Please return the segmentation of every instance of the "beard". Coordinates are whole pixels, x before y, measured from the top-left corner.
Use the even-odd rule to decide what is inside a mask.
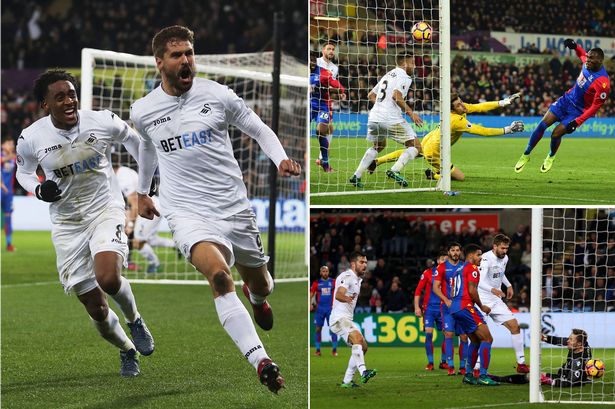
[[[196,70],[194,66],[187,65],[183,65],[177,72],[163,71],[167,81],[170,86],[181,91],[187,91],[191,88],[193,80],[196,74]]]

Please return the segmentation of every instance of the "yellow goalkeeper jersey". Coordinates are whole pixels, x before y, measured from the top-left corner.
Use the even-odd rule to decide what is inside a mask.
[[[493,136],[505,134],[503,128],[487,128],[480,125],[473,124],[468,121],[465,114],[461,115],[451,112],[451,146],[455,144],[461,137],[463,133],[467,133],[484,136]],[[441,130],[439,126],[427,134],[421,142],[421,144],[425,157],[437,155],[439,158]],[[464,103],[469,113],[490,111],[499,108],[498,101],[494,101],[475,104]]]

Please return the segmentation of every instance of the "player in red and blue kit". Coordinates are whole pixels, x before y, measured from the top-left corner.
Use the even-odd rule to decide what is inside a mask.
[[[441,312],[445,336],[444,343],[449,376],[455,375],[454,362],[454,353],[453,338],[455,330],[454,320],[449,311],[448,305],[444,304],[444,300],[448,300],[447,296],[452,290],[450,286],[450,278],[456,276],[457,272],[463,267],[463,263],[460,261],[461,247],[459,243],[453,242],[448,245],[448,260],[438,266],[434,274],[434,278],[432,290],[434,294],[442,300],[441,307]],[[468,338],[464,333],[459,336],[460,342],[459,352],[460,366],[459,374],[465,375],[466,369]],[[440,284],[444,282],[444,287]]]
[[[314,323],[316,327],[316,340],[315,344],[317,357],[321,355],[320,349],[322,332],[322,328],[326,319],[328,326],[333,302],[333,296],[335,288],[335,280],[329,277],[329,270],[327,266],[322,266],[320,269],[320,279],[313,282],[310,293],[310,301],[316,296],[316,302],[317,304]],[[338,338],[336,334],[331,333],[332,347],[332,355],[337,357],[337,346]]]
[[[425,269],[416,288],[414,297],[415,315],[423,318],[423,324],[425,332],[425,347],[428,363],[424,370],[432,371],[434,368],[433,345],[434,329],[434,325],[439,331],[443,330],[441,312],[441,301],[438,297],[431,294],[431,290],[433,286],[434,274],[437,273],[437,266],[443,263],[447,260],[447,254],[443,253],[438,256],[436,265],[430,268]],[[442,346],[441,360],[439,369],[447,369],[445,348],[445,344],[443,341]],[[422,307],[418,305],[424,289],[425,292]]]
[[[468,347],[468,359],[466,365],[466,373],[463,379],[463,383],[486,385],[490,386],[500,384],[487,376],[493,339],[483,317],[473,306],[477,305],[486,315],[492,311],[488,306],[482,304],[477,291],[480,275],[478,266],[481,260],[482,251],[477,244],[468,244],[463,251],[467,259],[463,264],[463,268],[457,271],[457,274],[449,279],[451,288],[448,299],[443,301],[449,306],[449,310],[455,322],[455,330],[457,334],[467,334],[471,341]],[[473,376],[472,370],[480,354],[480,375],[478,379]]]
[[[329,141],[327,137],[332,131],[332,119],[330,91],[335,90],[341,99],[345,99],[345,89],[339,81],[334,79],[331,72],[317,65],[315,56],[312,55],[310,59],[310,102],[311,112],[310,117],[311,121],[316,121],[316,133],[320,148],[321,158],[318,162],[325,172],[331,172],[333,171],[329,163]]]
[[[16,165],[15,142],[11,137],[2,142],[1,169],[2,167],[1,175],[1,188],[2,192],[1,197],[1,207],[3,215],[2,222],[6,238],[6,250],[10,252],[14,251],[15,249],[12,243],[12,221],[13,203],[14,185]]]
[[[570,49],[575,50],[577,55],[584,64],[574,86],[555,102],[550,107],[548,111],[532,134],[524,153],[515,165],[515,172],[520,173],[529,160],[531,152],[542,137],[546,129],[554,123],[559,122],[551,134],[550,152],[541,166],[541,172],[548,172],[551,168],[562,138],[566,134],[572,133],[588,119],[593,117],[606,100],[610,92],[610,83],[606,69],[603,65],[604,53],[601,48],[593,48],[588,53],[572,39],[565,39],[565,45]]]

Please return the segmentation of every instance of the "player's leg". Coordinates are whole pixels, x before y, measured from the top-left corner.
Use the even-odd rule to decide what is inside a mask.
[[[406,148],[391,168],[386,174],[390,178],[403,187],[407,187],[408,183],[400,173],[409,161],[413,160],[421,153],[421,145],[419,140],[411,126],[406,122],[398,124],[393,124],[389,130],[390,137],[399,143],[403,144]]]
[[[321,356],[321,350],[320,352],[322,337],[322,326],[316,326],[315,333],[316,340],[315,341],[315,349],[316,349],[315,353],[317,356]]]
[[[12,243],[12,235],[13,231],[12,224],[13,200],[13,194],[4,194],[3,192],[1,201],[3,217],[2,222],[3,226],[2,227],[5,233],[6,243],[6,250],[10,252],[14,251],[15,249]]]
[[[386,134],[382,133],[379,125],[375,123],[368,123],[368,133],[367,140],[373,144],[366,151],[353,175],[349,181],[352,184],[356,187],[361,188],[364,186],[361,180],[362,175],[367,169],[373,160],[377,157],[378,153],[386,147]]]
[[[378,157],[373,161],[372,162],[368,168],[369,173],[375,171],[376,167],[381,165],[385,163],[393,162],[397,160],[405,150],[406,149],[400,149]]]
[[[462,382],[467,384],[476,385],[478,381],[478,376],[474,375],[472,369],[476,363],[478,356],[478,352],[480,344],[480,340],[473,332],[467,335],[469,339],[468,343],[466,365],[465,370],[465,374]]]
[[[455,375],[454,356],[454,348],[453,341],[455,326],[455,321],[451,314],[442,312],[442,318],[444,330],[444,341],[448,373],[448,375]]]
[[[236,294],[231,272],[226,259],[231,257],[231,252],[227,247],[217,243],[202,241],[193,245],[190,251],[190,260],[197,270],[206,277],[210,285],[214,298],[214,302],[219,319],[222,326],[244,356],[253,367],[257,369],[260,381],[267,386],[273,392],[277,393],[284,385],[284,380],[279,374],[279,368],[270,359],[257,333],[249,313]]]
[[[331,339],[332,345],[332,355],[334,356],[338,356],[337,350],[338,342],[338,338],[337,334],[336,334],[330,330]],[[329,319],[330,319],[331,310],[328,310],[325,316],[326,321],[328,326],[330,327]]]
[[[478,326],[475,332],[480,341],[480,345],[478,350],[478,354],[480,357],[481,362],[480,375],[486,375],[489,367],[491,355],[491,348],[493,341],[492,336],[486,324],[483,324]]]
[[[425,349],[427,357],[428,363],[425,369],[430,371],[434,369],[433,342],[434,328],[425,326]]]
[[[140,353],[147,356],[152,354],[154,350],[154,340],[149,330],[143,321],[138,311],[135,298],[128,280],[121,275],[123,259],[121,255],[114,251],[99,251],[94,256],[94,268],[96,279],[100,288],[112,298],[120,308],[123,314],[131,333],[135,346]]]
[[[357,328],[348,335],[348,341],[351,345],[352,352],[352,356],[357,369],[361,375],[361,382],[364,383],[368,382],[368,380],[375,376],[377,371],[374,369],[367,369],[364,356],[367,352],[368,346],[366,341],[359,330]]]
[[[94,222],[92,235],[88,246],[94,260],[94,273],[99,286],[106,293],[118,304],[124,316],[131,333],[137,351],[144,355],[151,355],[154,350],[154,339],[142,319],[137,309],[135,298],[128,280],[121,275],[122,265],[127,258],[128,248],[127,243],[128,239],[124,231],[124,212],[113,209],[109,209]]]
[[[319,163],[325,172],[329,172],[332,171],[329,162],[329,156],[330,144],[331,140],[330,134],[332,131],[330,121],[330,112],[318,112],[317,121],[316,133],[318,140],[320,149],[319,154]]]
[[[548,172],[552,167],[555,157],[561,143],[563,137],[566,133],[566,125],[575,118],[568,117],[558,125],[556,127],[553,131],[551,135],[550,150],[541,167],[541,172],[544,173]]]
[[[84,306],[91,319],[94,326],[103,339],[120,349],[120,356],[121,362],[120,375],[125,377],[136,376],[140,373],[138,361],[135,346],[131,340],[130,340],[121,326],[118,317],[113,310],[109,308],[106,298],[103,292],[96,284],[95,280],[89,280],[74,287],[74,290],[79,300]]]
[[[524,345],[523,340],[518,322],[514,317],[504,322],[503,324],[511,333],[513,348],[516,354],[517,370],[518,373],[529,373],[529,368],[525,362],[524,349]]]
[[[557,100],[550,108],[544,116],[536,128],[532,133],[525,150],[515,165],[515,172],[519,173],[522,171],[525,165],[529,160],[529,155],[543,136],[546,129],[554,123],[558,121],[558,116],[559,108],[557,104],[561,100]]]
[[[460,361],[459,370],[458,374],[465,375],[466,373],[466,368],[468,348],[468,336],[465,334],[460,334],[459,337],[459,357]]]

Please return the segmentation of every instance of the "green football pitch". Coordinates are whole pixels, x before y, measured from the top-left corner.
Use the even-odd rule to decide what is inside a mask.
[[[492,138],[464,138],[452,148],[452,162],[464,172],[466,180],[462,182],[452,181],[452,190],[460,192],[459,196],[444,196],[442,191],[416,192],[406,191],[385,176],[385,170],[390,168],[392,163],[382,165],[373,175],[364,174],[362,180],[365,184],[364,190],[400,189],[396,193],[346,194],[327,196],[312,196],[320,192],[356,192],[360,190],[348,183],[368,145],[364,139],[350,138],[333,138],[331,152],[331,164],[335,172],[325,173],[310,160],[310,204],[315,205],[473,205],[562,205],[566,204],[587,205],[599,205],[613,202],[615,158],[615,144],[610,139],[588,138],[564,138],[551,171],[545,174],[540,172],[540,167],[549,150],[549,138],[545,137],[537,146],[523,172],[519,174],[514,172],[514,166],[528,141],[524,138],[496,137]],[[415,187],[430,187],[424,173],[426,162],[422,159],[417,159],[420,163],[410,162],[402,173]],[[318,158],[318,144],[315,137],[311,137],[311,158]],[[400,145],[391,142],[383,153],[397,149]]]
[[[156,350],[152,356],[140,358],[142,376],[132,379],[122,379],[119,375],[119,355],[117,350],[98,336],[82,306],[74,296],[66,296],[58,282],[54,253],[48,232],[15,232],[13,241],[18,250],[14,253],[2,252],[2,278],[1,297],[2,341],[1,396],[2,408],[288,408],[307,407],[308,396],[307,327],[307,282],[279,283],[270,299],[275,315],[275,327],[269,332],[257,330],[270,356],[278,363],[286,380],[286,387],[277,397],[259,383],[255,371],[246,361],[221,326],[216,313],[210,288],[203,285],[132,284],[139,310],[155,337]],[[111,302],[112,308],[121,316],[119,309]],[[244,296],[239,295],[243,302],[251,310]]]
[[[339,356],[333,358],[328,347],[322,347],[322,357],[316,357],[312,347],[310,363],[310,391],[311,409],[344,408],[354,409],[367,408],[418,408],[425,409],[436,408],[440,409],[459,408],[518,408],[529,405],[529,385],[504,384],[492,387],[464,385],[461,376],[447,376],[446,371],[437,369],[432,372],[425,371],[426,360],[424,348],[382,347],[374,347],[369,349],[365,357],[367,368],[377,368],[378,374],[366,384],[354,389],[342,389],[339,385],[344,375],[350,354],[350,349],[346,347],[339,348]],[[579,388],[564,388],[560,398],[559,392],[553,399],[549,389],[542,389],[546,399],[569,400],[573,401],[594,399],[612,402],[615,398],[613,373],[615,350],[607,350],[608,357],[604,358],[607,372],[601,380]],[[490,372],[499,375],[514,374],[514,355],[512,350],[494,349],[491,357]],[[560,409],[586,407],[591,408],[597,405],[552,403],[532,404],[531,408],[551,407]],[[561,362],[560,351],[545,349],[542,354],[543,360],[547,361],[551,352],[558,355],[553,361]],[[436,351],[436,359],[439,359],[439,351]],[[529,349],[525,353],[529,357]],[[359,381],[356,373],[355,381]]]

